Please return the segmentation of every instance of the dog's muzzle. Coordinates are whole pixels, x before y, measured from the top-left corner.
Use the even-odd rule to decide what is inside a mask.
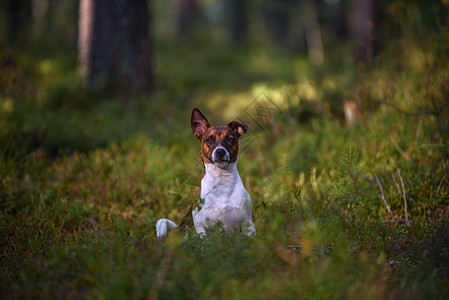
[[[227,149],[226,149],[222,147],[217,147],[212,153],[210,161],[215,165],[220,166],[218,167],[223,167],[228,165],[230,161],[230,155]]]

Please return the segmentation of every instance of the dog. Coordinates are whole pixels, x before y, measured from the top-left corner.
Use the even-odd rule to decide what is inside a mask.
[[[196,232],[200,235],[205,236],[208,228],[217,225],[227,232],[241,231],[250,236],[254,236],[256,232],[252,217],[252,206],[251,197],[244,187],[237,169],[239,146],[238,142],[240,137],[247,132],[249,125],[233,121],[224,126],[211,126],[208,120],[198,109],[194,107],[191,117],[191,126],[193,133],[201,142],[201,156],[204,166],[204,173],[201,182],[201,189],[199,202],[196,208],[190,210]],[[156,231],[157,237],[162,237],[167,235],[169,231],[178,227],[173,221],[166,219],[159,219],[156,224]]]

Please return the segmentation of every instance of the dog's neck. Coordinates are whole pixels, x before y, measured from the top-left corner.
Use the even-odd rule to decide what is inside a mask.
[[[219,167],[211,163],[206,163],[204,164],[205,168],[204,177],[220,179],[220,178],[232,176],[233,177],[237,175],[238,175],[237,164],[236,162],[228,164],[226,167]]]
[[[220,195],[224,196],[233,192],[234,188],[238,182],[241,182],[241,180],[237,169],[236,162],[235,163],[231,163],[226,167],[222,168],[217,166],[213,164],[204,164],[205,168],[205,172],[201,184],[201,196],[202,198],[212,194],[216,196]]]

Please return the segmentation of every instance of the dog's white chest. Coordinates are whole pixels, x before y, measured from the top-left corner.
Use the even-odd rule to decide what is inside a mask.
[[[253,234],[255,230],[251,219],[252,209],[251,199],[242,182],[237,170],[235,162],[226,169],[222,169],[212,164],[205,164],[205,175],[201,182],[201,199],[199,207],[192,212],[195,228],[198,233],[205,233],[207,227],[220,223],[226,231],[242,230],[249,234]]]

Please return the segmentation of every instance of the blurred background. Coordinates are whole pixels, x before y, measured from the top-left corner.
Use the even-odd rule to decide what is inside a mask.
[[[162,132],[149,119],[164,114],[184,121],[188,118],[183,110],[198,105],[219,120],[236,117],[262,93],[283,109],[302,106],[297,117],[306,119],[318,115],[345,121],[344,107],[350,115],[356,115],[361,108],[373,109],[376,103],[365,98],[367,73],[381,63],[386,75],[390,74],[410,70],[418,77],[435,57],[444,53],[445,37],[441,34],[447,30],[449,2],[445,0],[382,1],[366,0],[237,0],[230,1],[198,0],[105,1],[92,0],[1,0],[0,5],[0,102],[2,141],[6,143],[12,135],[27,140],[29,144],[42,146],[50,153],[56,154],[61,151],[86,150],[125,138],[132,132],[145,132],[159,138]],[[440,54],[430,54],[438,45]],[[169,122],[163,127],[177,126]],[[376,100],[384,101],[380,95]]]
[[[53,156],[61,152],[84,151],[121,140],[136,132],[142,132],[157,139],[179,129],[177,122],[168,122],[166,116],[185,122],[192,106],[199,106],[219,121],[237,117],[261,95],[282,110],[293,110],[294,117],[302,123],[317,116],[351,122],[362,112],[369,114],[386,102],[385,97],[391,90],[401,91],[423,73],[436,72],[430,65],[442,63],[447,54],[448,1],[444,0],[387,1],[361,0],[250,0],[232,1],[194,0],[110,1],[88,0],[2,0],[0,4],[0,110],[2,116],[1,142],[27,144],[26,148],[42,147]],[[419,99],[403,102],[391,97],[387,102],[400,108],[415,107],[419,114],[427,105]],[[402,74],[408,74],[400,87],[392,83]],[[156,120],[163,115],[164,126]],[[374,87],[372,78],[380,78]],[[382,76],[373,75],[377,70]]]

